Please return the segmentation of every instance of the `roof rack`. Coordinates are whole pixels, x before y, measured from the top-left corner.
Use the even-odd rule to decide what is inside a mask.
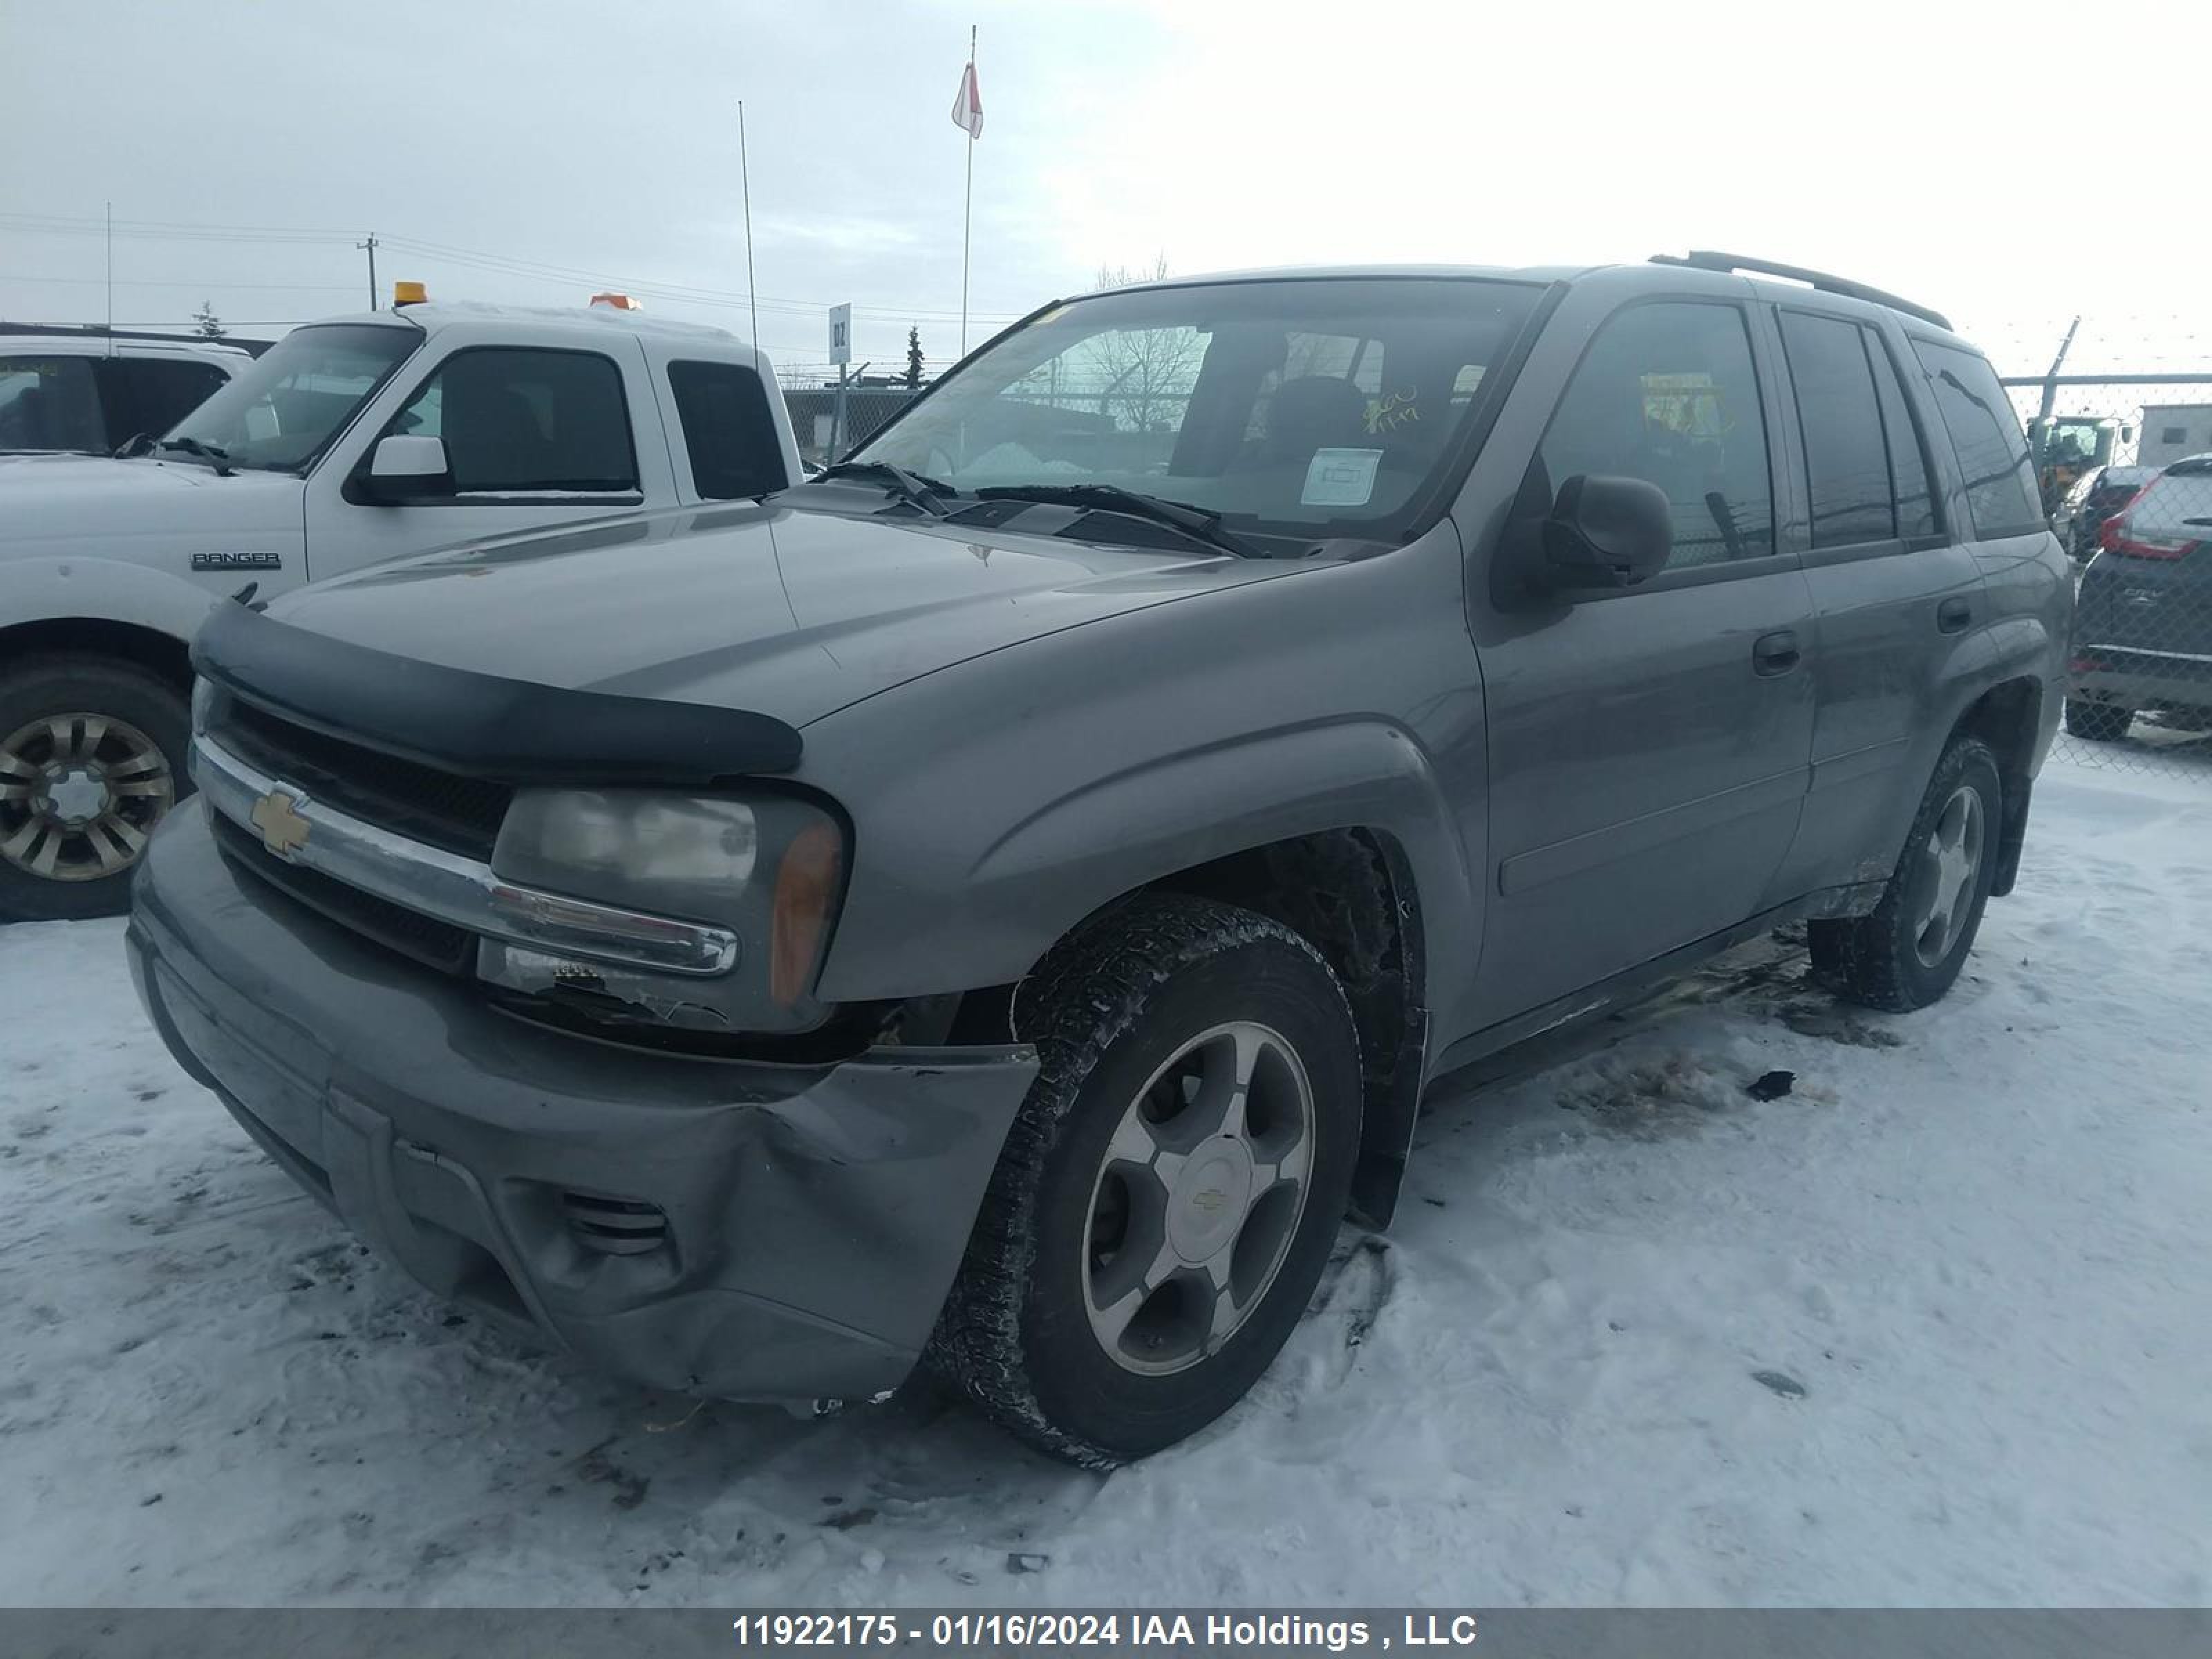
[[[1882,305],[1950,331],[1952,325],[1944,314],[1875,288],[1808,268],[1750,257],[1706,250],[1693,250],[1685,255],[1653,255],[1649,262],[1726,272],[1745,271],[1779,276],[1808,284],[1816,289]]]

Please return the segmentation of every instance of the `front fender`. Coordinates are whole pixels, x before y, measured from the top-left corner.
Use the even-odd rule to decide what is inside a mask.
[[[1394,836],[1405,854],[1425,910],[1466,916],[1476,909],[1464,849],[1427,757],[1408,732],[1382,720],[1364,718],[1273,730],[1181,750],[1030,802],[994,825],[978,823],[981,796],[924,767],[920,787],[898,787],[860,823],[854,878],[820,987],[826,1001],[894,998],[1012,982],[1079,922],[1116,898],[1187,869],[1261,845],[1321,831],[1364,826]]]
[[[168,571],[113,559],[71,556],[0,560],[0,629],[27,622],[85,618],[120,623],[143,628],[188,644],[218,595]],[[231,586],[242,586],[251,574],[238,574]]]

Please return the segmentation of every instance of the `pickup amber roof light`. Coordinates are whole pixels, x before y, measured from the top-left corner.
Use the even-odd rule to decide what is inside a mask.
[[[593,295],[589,302],[591,306],[602,306],[623,311],[640,311],[643,309],[641,302],[624,294],[610,292]]]
[[[427,303],[427,288],[422,282],[400,280],[394,282],[392,303],[395,309],[408,305]]]

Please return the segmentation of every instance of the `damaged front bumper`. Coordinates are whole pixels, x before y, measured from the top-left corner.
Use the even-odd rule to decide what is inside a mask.
[[[489,1005],[471,987],[398,958],[231,867],[196,805],[171,815],[143,860],[128,938],[134,980],[146,1010],[175,1056],[306,1190],[425,1286],[512,1326],[531,1328],[600,1367],[653,1387],[742,1400],[860,1399],[897,1385],[918,1358],[960,1261],[983,1190],[1038,1061],[1029,1047],[873,1049],[837,1065],[797,1066],[659,1054],[544,1029]]]

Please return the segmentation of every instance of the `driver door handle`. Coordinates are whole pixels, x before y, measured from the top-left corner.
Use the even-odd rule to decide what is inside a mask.
[[[1761,635],[1754,641],[1753,651],[1754,672],[1770,678],[1785,673],[1796,666],[1801,657],[1797,636],[1793,629],[1780,629]]]

